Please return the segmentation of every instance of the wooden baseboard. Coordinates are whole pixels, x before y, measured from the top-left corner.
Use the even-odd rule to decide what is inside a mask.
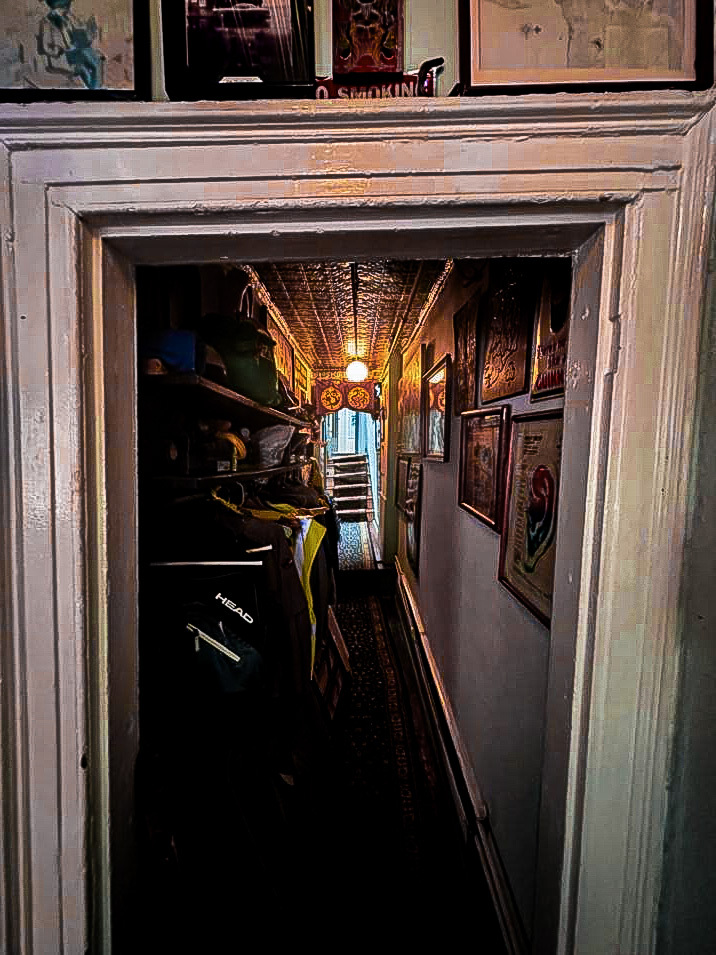
[[[475,777],[426,635],[420,612],[398,558],[396,556],[398,603],[409,640],[414,666],[427,716],[430,721],[467,844],[477,851],[489,888],[505,944],[507,955],[527,955],[529,948],[526,936],[490,824],[488,808]]]

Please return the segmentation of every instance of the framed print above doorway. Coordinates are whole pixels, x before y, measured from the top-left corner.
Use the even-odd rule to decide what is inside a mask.
[[[490,0],[461,0],[460,15],[461,53],[461,81],[466,88],[483,88],[487,86],[554,86],[568,88],[574,85],[642,85],[690,83],[696,81],[697,21],[697,0],[667,0],[659,4],[639,0],[628,4],[549,3],[544,0],[526,0],[522,2],[494,2]]]
[[[307,0],[254,0],[250,2],[231,0],[219,3],[202,0],[162,0],[162,26],[166,89],[171,100],[229,99],[313,98],[315,81],[313,18],[313,5]]]
[[[4,4],[0,28],[0,99],[11,100],[135,99],[148,97],[148,17],[146,6],[137,0],[16,0]]]

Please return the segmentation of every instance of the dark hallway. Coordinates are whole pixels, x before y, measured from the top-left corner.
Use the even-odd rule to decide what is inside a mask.
[[[280,775],[268,762],[257,732],[251,745],[229,746],[227,733],[182,752],[171,789],[165,774],[161,794],[155,790],[143,817],[143,898],[146,951],[271,951],[280,944],[308,945],[309,950],[349,951],[367,945],[422,948],[432,938],[447,952],[470,932],[485,955],[501,955],[505,950],[476,849],[468,850],[438,751],[413,658],[398,612],[393,574],[385,570],[342,570],[338,573],[336,615],[350,663],[332,717],[323,707],[310,757],[301,772]]]

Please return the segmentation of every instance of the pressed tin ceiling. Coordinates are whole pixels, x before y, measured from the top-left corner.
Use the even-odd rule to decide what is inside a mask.
[[[252,267],[270,299],[290,330],[299,348],[317,375],[342,374],[349,361],[356,357],[368,364],[370,375],[380,377],[386,365],[394,340],[401,346],[407,342],[427,304],[432,301],[446,274],[445,260],[414,261],[382,260],[353,263],[349,262],[260,264]]]

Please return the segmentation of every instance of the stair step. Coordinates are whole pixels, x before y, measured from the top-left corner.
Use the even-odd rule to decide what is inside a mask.
[[[334,480],[339,479],[344,479],[350,477],[366,477],[366,471],[364,468],[363,470],[353,471],[349,471],[337,473],[333,475]]]

